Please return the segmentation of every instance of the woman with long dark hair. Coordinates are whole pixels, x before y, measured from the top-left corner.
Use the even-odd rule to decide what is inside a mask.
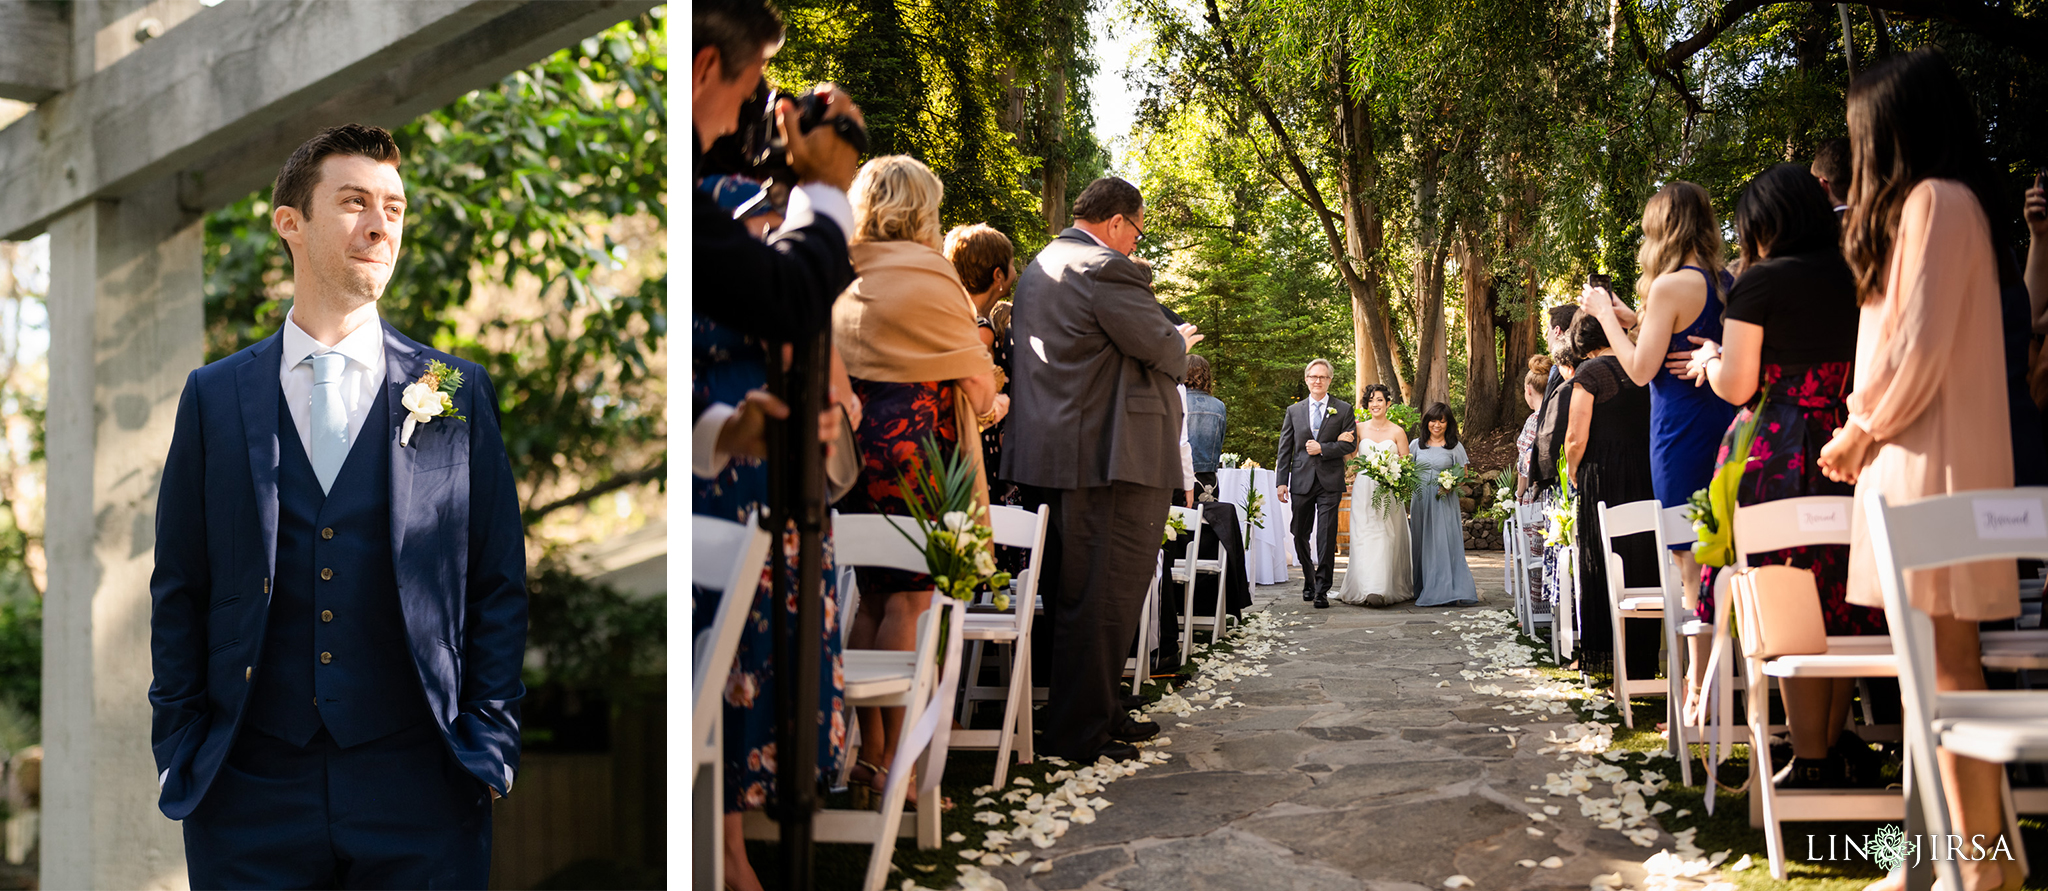
[[[1422,478],[1410,503],[1409,516],[1417,606],[1476,605],[1476,586],[1466,561],[1463,543],[1462,514],[1458,491],[1441,488],[1439,474],[1464,468],[1470,462],[1463,444],[1459,440],[1456,421],[1446,403],[1433,403],[1424,412],[1418,437],[1409,444]]]
[[[1848,416],[1845,400],[1855,354],[1858,320],[1855,280],[1839,249],[1838,225],[1825,190],[1803,165],[1781,163],[1750,181],[1736,205],[1735,219],[1744,271],[1729,294],[1724,344],[1708,340],[1695,350],[1685,376],[1707,385],[1731,404],[1761,403],[1740,411],[1722,442],[1718,463],[1726,461],[1740,428],[1762,414],[1736,500],[1743,505],[1803,496],[1852,494],[1852,488],[1823,476],[1816,464],[1820,450]],[[1869,749],[1857,753],[1855,735],[1842,736],[1851,700],[1851,679],[1781,679],[1795,755],[1774,780],[1783,789],[1883,784],[1882,777],[1860,773],[1869,763]],[[1848,547],[1812,546],[1749,555],[1750,565],[1785,564],[1812,570],[1819,590],[1828,636],[1885,634],[1883,614],[1847,603]],[[1701,619],[1712,618],[1711,585],[1701,594]]]
[[[1858,511],[1871,491],[1897,503],[1962,491],[2008,488],[2014,480],[2002,338],[1997,219],[1987,211],[1999,204],[1971,99],[1938,49],[1925,48],[1883,62],[1854,80],[1847,98],[1853,177],[1843,243],[1862,309],[1848,419],[1819,455],[1829,477],[1856,485]],[[1913,573],[1906,580],[1906,596],[1934,622],[1936,686],[1943,691],[1984,689],[1977,624],[2018,615],[2017,573],[2012,561],[1987,561]],[[2002,829],[1999,766],[1940,752],[1949,806],[1963,836],[1997,837]],[[1858,520],[1850,554],[1848,601],[1873,608],[1883,605],[1865,523]],[[1989,859],[1959,862],[1967,890],[2018,884]],[[1904,882],[1900,874],[1878,885],[1894,888]]]

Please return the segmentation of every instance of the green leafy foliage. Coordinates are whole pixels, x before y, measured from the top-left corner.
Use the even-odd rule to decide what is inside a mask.
[[[379,305],[380,315],[410,337],[483,364],[497,393],[507,449],[523,494],[586,486],[663,461],[665,381],[657,363],[666,336],[665,255],[658,234],[666,202],[666,53],[662,7],[633,22],[621,24],[397,130],[410,206],[398,267]],[[268,188],[206,218],[207,359],[217,359],[266,337],[281,325],[290,299],[290,269],[271,226]],[[615,238],[621,230],[639,231],[638,239]]]
[[[632,686],[634,678],[662,674],[666,624],[666,605],[660,598],[635,598],[583,577],[558,562],[544,561],[527,579],[529,603],[528,664],[523,678],[530,689],[550,685],[566,689],[621,691]]]

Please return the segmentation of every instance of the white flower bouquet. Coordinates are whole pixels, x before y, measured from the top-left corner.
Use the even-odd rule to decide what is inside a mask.
[[[1467,477],[1467,470],[1463,467],[1454,467],[1439,472],[1435,478],[1438,488],[1436,495],[1440,498],[1455,497],[1459,486],[1461,486]]]
[[[1384,511],[1409,500],[1421,484],[1420,473],[1412,457],[1398,455],[1394,450],[1374,448],[1360,453],[1350,460],[1349,464],[1376,484],[1371,505],[1377,510]]]
[[[1227,452],[1219,454],[1219,467],[1229,469],[1237,469],[1243,460],[1243,456],[1237,453]]]
[[[922,448],[926,469],[913,479],[898,473],[899,485],[915,522],[924,534],[922,549],[934,586],[943,593],[960,600],[972,599],[975,590],[986,584],[991,591],[1007,587],[1011,576],[997,570],[993,556],[993,531],[984,521],[985,509],[975,503],[972,464],[957,450],[948,456],[932,438],[927,438]],[[998,593],[996,607],[1007,608],[1007,597]],[[915,540],[899,529],[906,539]]]
[[[1177,540],[1180,535],[1185,534],[1189,531],[1182,517],[1177,513],[1170,512],[1163,532],[1162,545]]]
[[[1264,529],[1263,495],[1255,489],[1249,489],[1247,498],[1246,513],[1248,522],[1255,528]]]
[[[1514,513],[1515,497],[1512,487],[1502,482],[1494,491],[1492,500],[1488,505],[1478,511],[1476,515],[1479,519],[1490,522],[1504,522]],[[1502,475],[1504,479],[1507,474]]]

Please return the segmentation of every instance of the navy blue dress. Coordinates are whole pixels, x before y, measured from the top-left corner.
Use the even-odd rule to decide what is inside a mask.
[[[1736,407],[1719,398],[1711,389],[1673,376],[1659,361],[1659,370],[1649,383],[1651,399],[1651,481],[1657,501],[1666,508],[1685,504],[1693,493],[1706,487],[1715,469],[1720,440],[1735,415]],[[1718,283],[1701,268],[1687,265],[1681,269],[1693,269],[1708,278],[1708,294],[1696,319],[1686,328],[1672,335],[1667,351],[1690,351],[1697,347],[1688,336],[1698,336],[1719,342],[1723,337],[1723,305],[1721,296],[1732,283],[1732,277],[1723,272]]]

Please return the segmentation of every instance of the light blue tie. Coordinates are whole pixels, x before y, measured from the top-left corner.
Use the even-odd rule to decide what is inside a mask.
[[[348,450],[348,419],[341,392],[341,380],[347,358],[336,351],[307,357],[306,361],[312,365],[314,377],[310,408],[310,460],[323,493],[327,493],[345,461]]]

